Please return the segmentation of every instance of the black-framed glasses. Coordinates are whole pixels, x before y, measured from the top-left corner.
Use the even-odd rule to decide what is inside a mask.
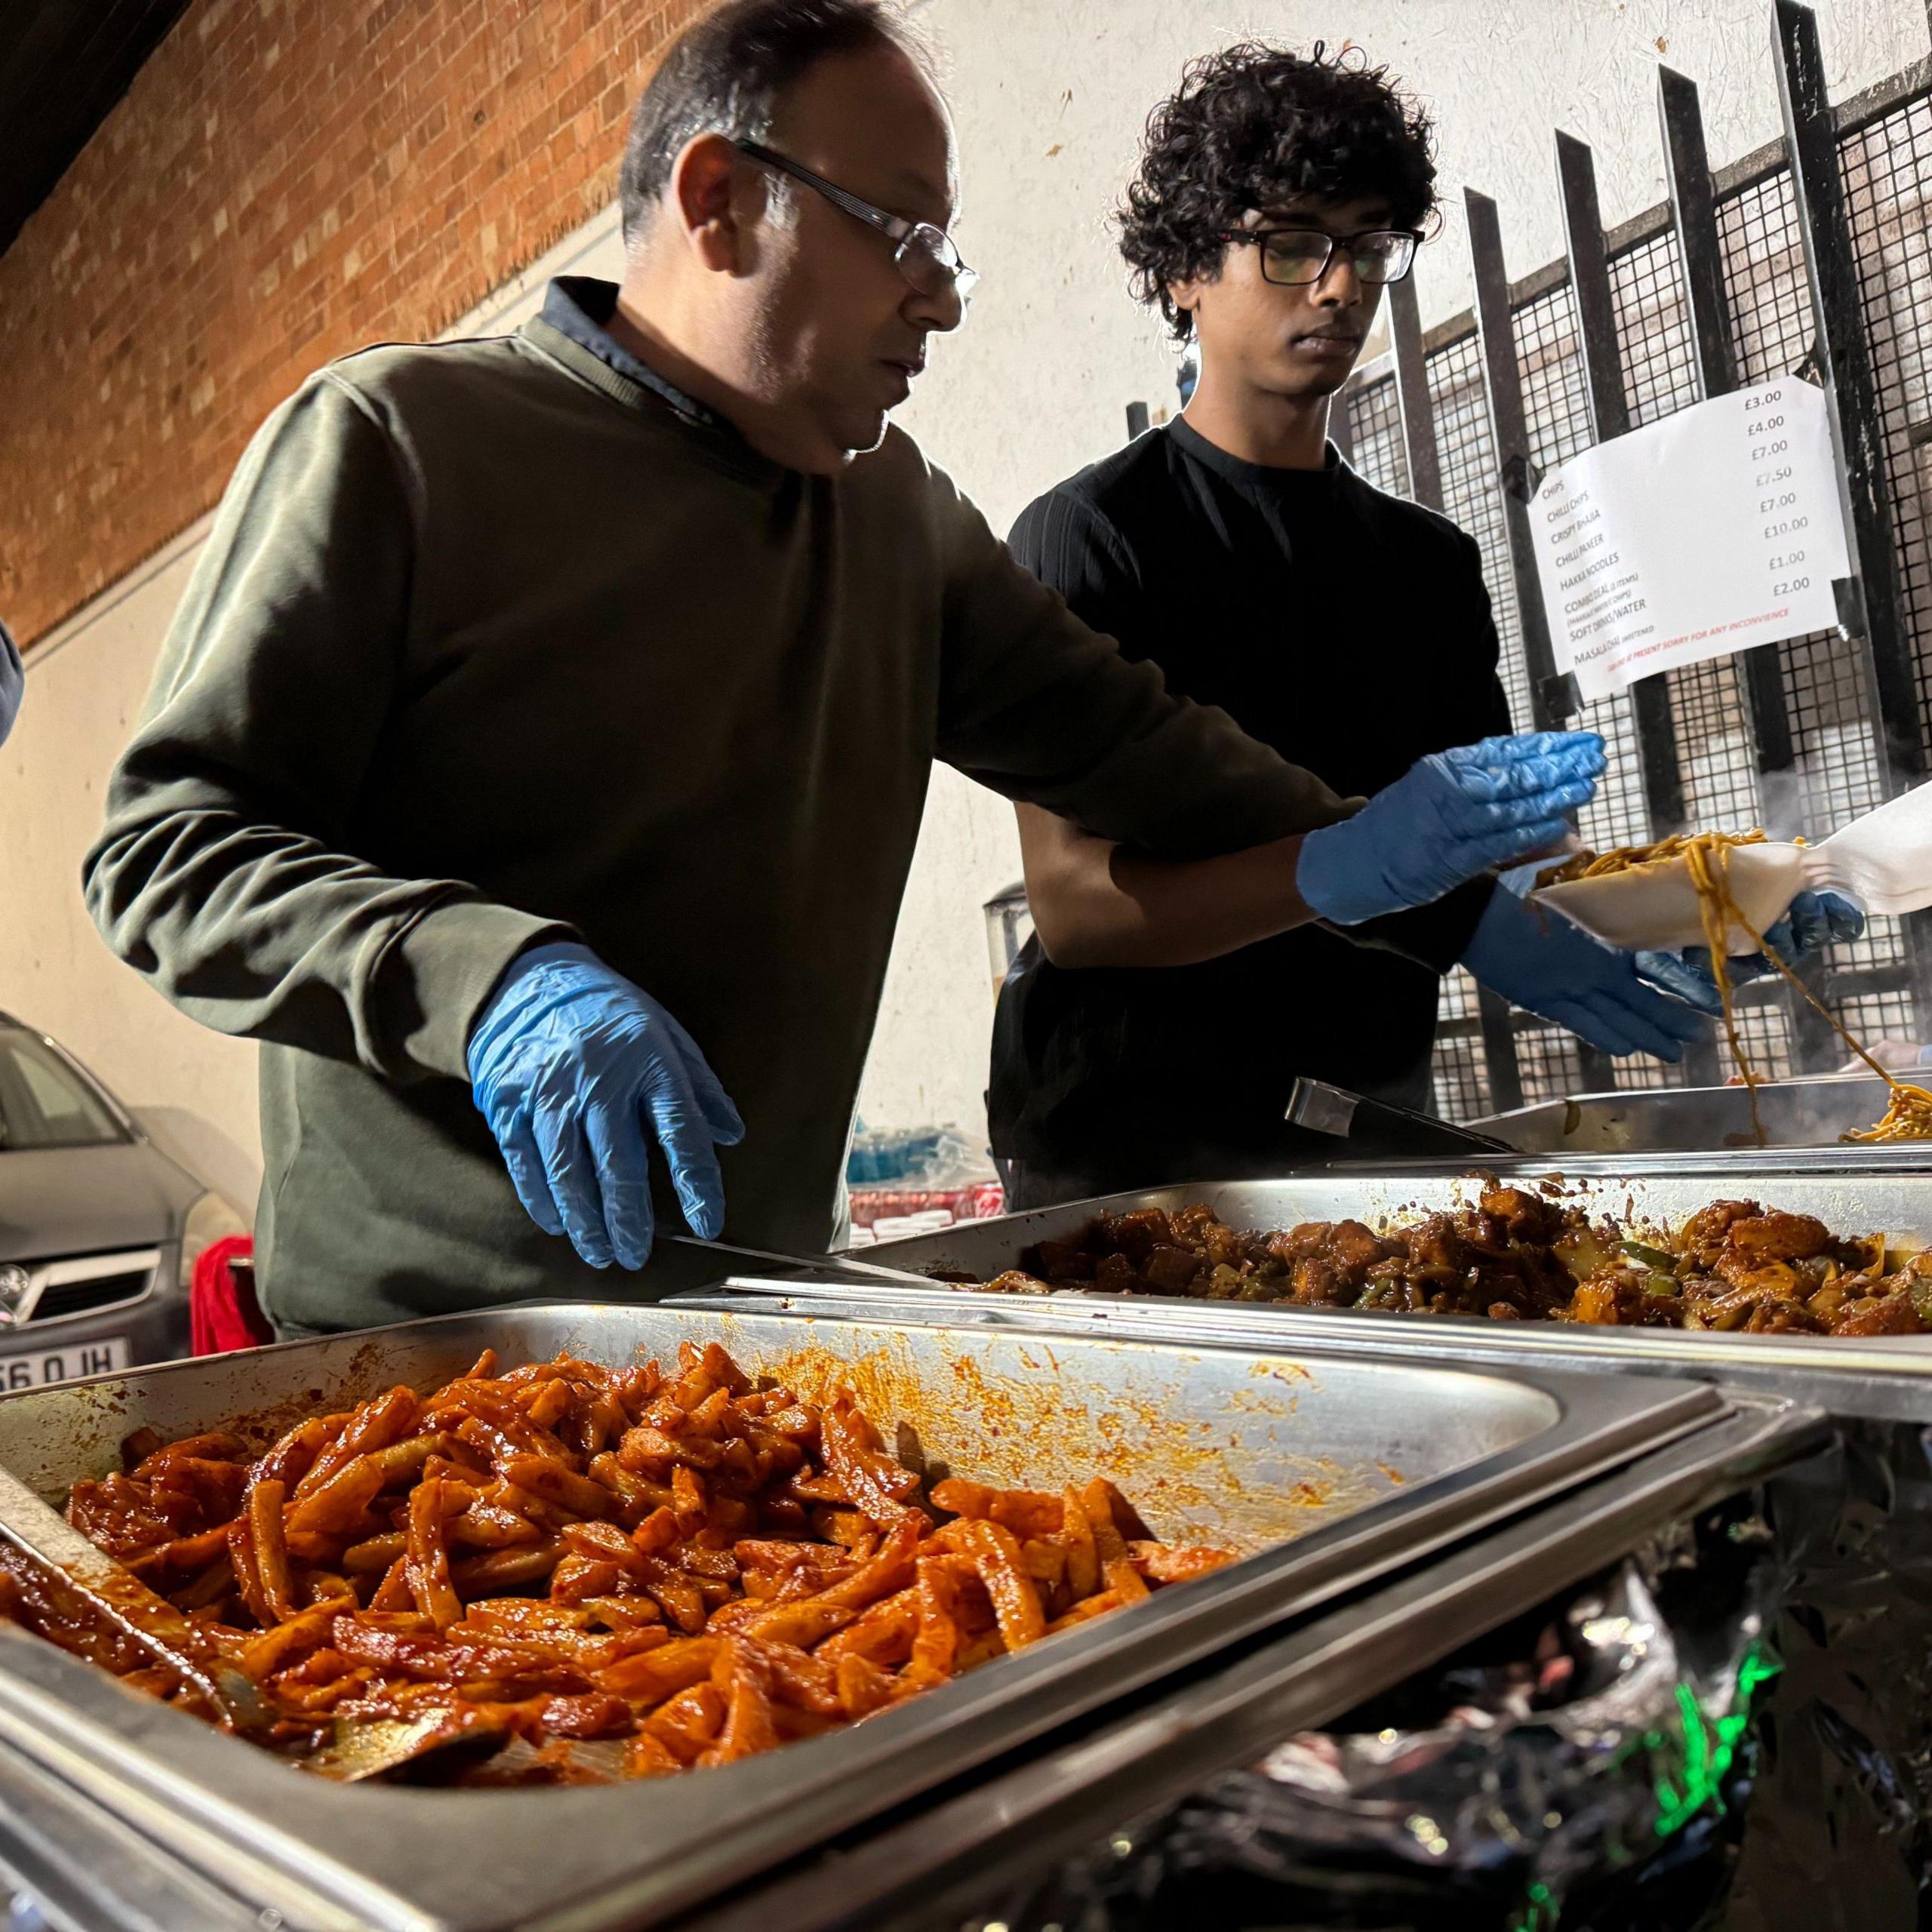
[[[910,220],[876,207],[775,150],[755,142],[737,140],[733,144],[746,156],[804,183],[841,210],[884,233],[895,243],[894,262],[902,275],[918,292],[931,298],[956,293],[964,309],[979,278],[977,272],[966,265],[948,233],[933,224]]]
[[[1228,241],[1255,245],[1260,249],[1263,279],[1280,286],[1318,284],[1324,276],[1337,250],[1346,251],[1358,279],[1364,285],[1377,286],[1401,281],[1409,273],[1421,235],[1414,231],[1378,229],[1340,237],[1312,229],[1280,228],[1230,230],[1223,238]]]

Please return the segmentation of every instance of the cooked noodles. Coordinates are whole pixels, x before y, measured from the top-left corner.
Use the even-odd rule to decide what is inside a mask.
[[[1869,1129],[1849,1131],[1840,1137],[1846,1142],[1868,1143],[1932,1140],[1932,1091],[1895,1080],[1745,918],[1729,888],[1729,854],[1733,847],[1765,842],[1766,833],[1755,830],[1742,834],[1712,832],[1676,835],[1647,847],[1625,848],[1600,856],[1582,852],[1539,877],[1539,887],[1611,875],[1651,863],[1683,859],[1697,894],[1700,921],[1721,1001],[1726,1036],[1747,1094],[1755,1139],[1764,1146],[1765,1136],[1758,1107],[1757,1088],[1764,1078],[1753,1067],[1738,1034],[1727,958],[1727,934],[1733,927],[1749,936],[1765,957],[1890,1089],[1890,1103],[1884,1117]]]
[[[1620,873],[1642,866],[1687,857],[1691,847],[1709,842],[1725,847],[1765,843],[1768,835],[1760,829],[1740,834],[1715,833],[1677,835],[1649,845],[1622,847],[1601,854],[1585,850],[1539,874],[1536,884],[1539,888]]]
[[[1871,1128],[1849,1131],[1840,1137],[1846,1142],[1871,1143],[1932,1140],[1932,1093],[1921,1087],[1888,1080],[1890,1088],[1890,1104],[1884,1116]]]

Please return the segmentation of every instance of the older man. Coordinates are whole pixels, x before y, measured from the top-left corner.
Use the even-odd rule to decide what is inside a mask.
[[[933,758],[1156,854],[1244,852],[1237,887],[1290,923],[1317,915],[1365,928],[1551,835],[1602,766],[1592,737],[1500,740],[1418,767],[1361,810],[1123,658],[1008,557],[977,513],[885,419],[964,309],[969,275],[945,231],[955,208],[955,158],[945,109],[890,16],[864,0],[736,0],[685,34],[640,100],[622,174],[628,267],[622,285],[560,281],[537,321],[491,340],[368,351],[321,371],[269,420],[239,466],[162,661],[148,714],[118,770],[87,879],[94,917],[122,955],[197,1019],[262,1041],[266,1186],[259,1223],[268,1306],[285,1333],[341,1327],[541,1294],[608,1291],[591,1269],[645,1263],[654,1235],[651,1158],[693,1228],[734,1234],[768,1245],[820,1247],[832,1233],[840,1161]],[[635,1293],[677,1286],[682,1253],[660,1251]]]

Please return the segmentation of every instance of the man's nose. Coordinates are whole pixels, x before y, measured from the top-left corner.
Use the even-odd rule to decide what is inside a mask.
[[[1352,255],[1345,250],[1337,248],[1316,285],[1312,299],[1316,303],[1334,309],[1355,306],[1362,300],[1362,285]]]
[[[915,288],[910,289],[907,301],[902,306],[902,314],[917,327],[925,332],[949,332],[958,328],[964,320],[966,305],[955,282],[949,282],[937,292],[929,294]]]

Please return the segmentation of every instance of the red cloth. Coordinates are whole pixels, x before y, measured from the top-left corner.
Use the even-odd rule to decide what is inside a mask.
[[[239,1235],[218,1238],[203,1251],[195,1263],[190,1287],[191,1347],[195,1357],[219,1354],[268,1344],[275,1340],[273,1330],[261,1312],[254,1291],[252,1267],[238,1277],[234,1263],[252,1259],[252,1238]]]
[[[854,1226],[869,1227],[881,1217],[903,1217],[937,1208],[949,1210],[957,1221],[999,1216],[1005,1211],[1003,1192],[998,1181],[983,1181],[951,1189],[928,1189],[890,1187],[855,1187],[848,1190],[851,1218]]]

